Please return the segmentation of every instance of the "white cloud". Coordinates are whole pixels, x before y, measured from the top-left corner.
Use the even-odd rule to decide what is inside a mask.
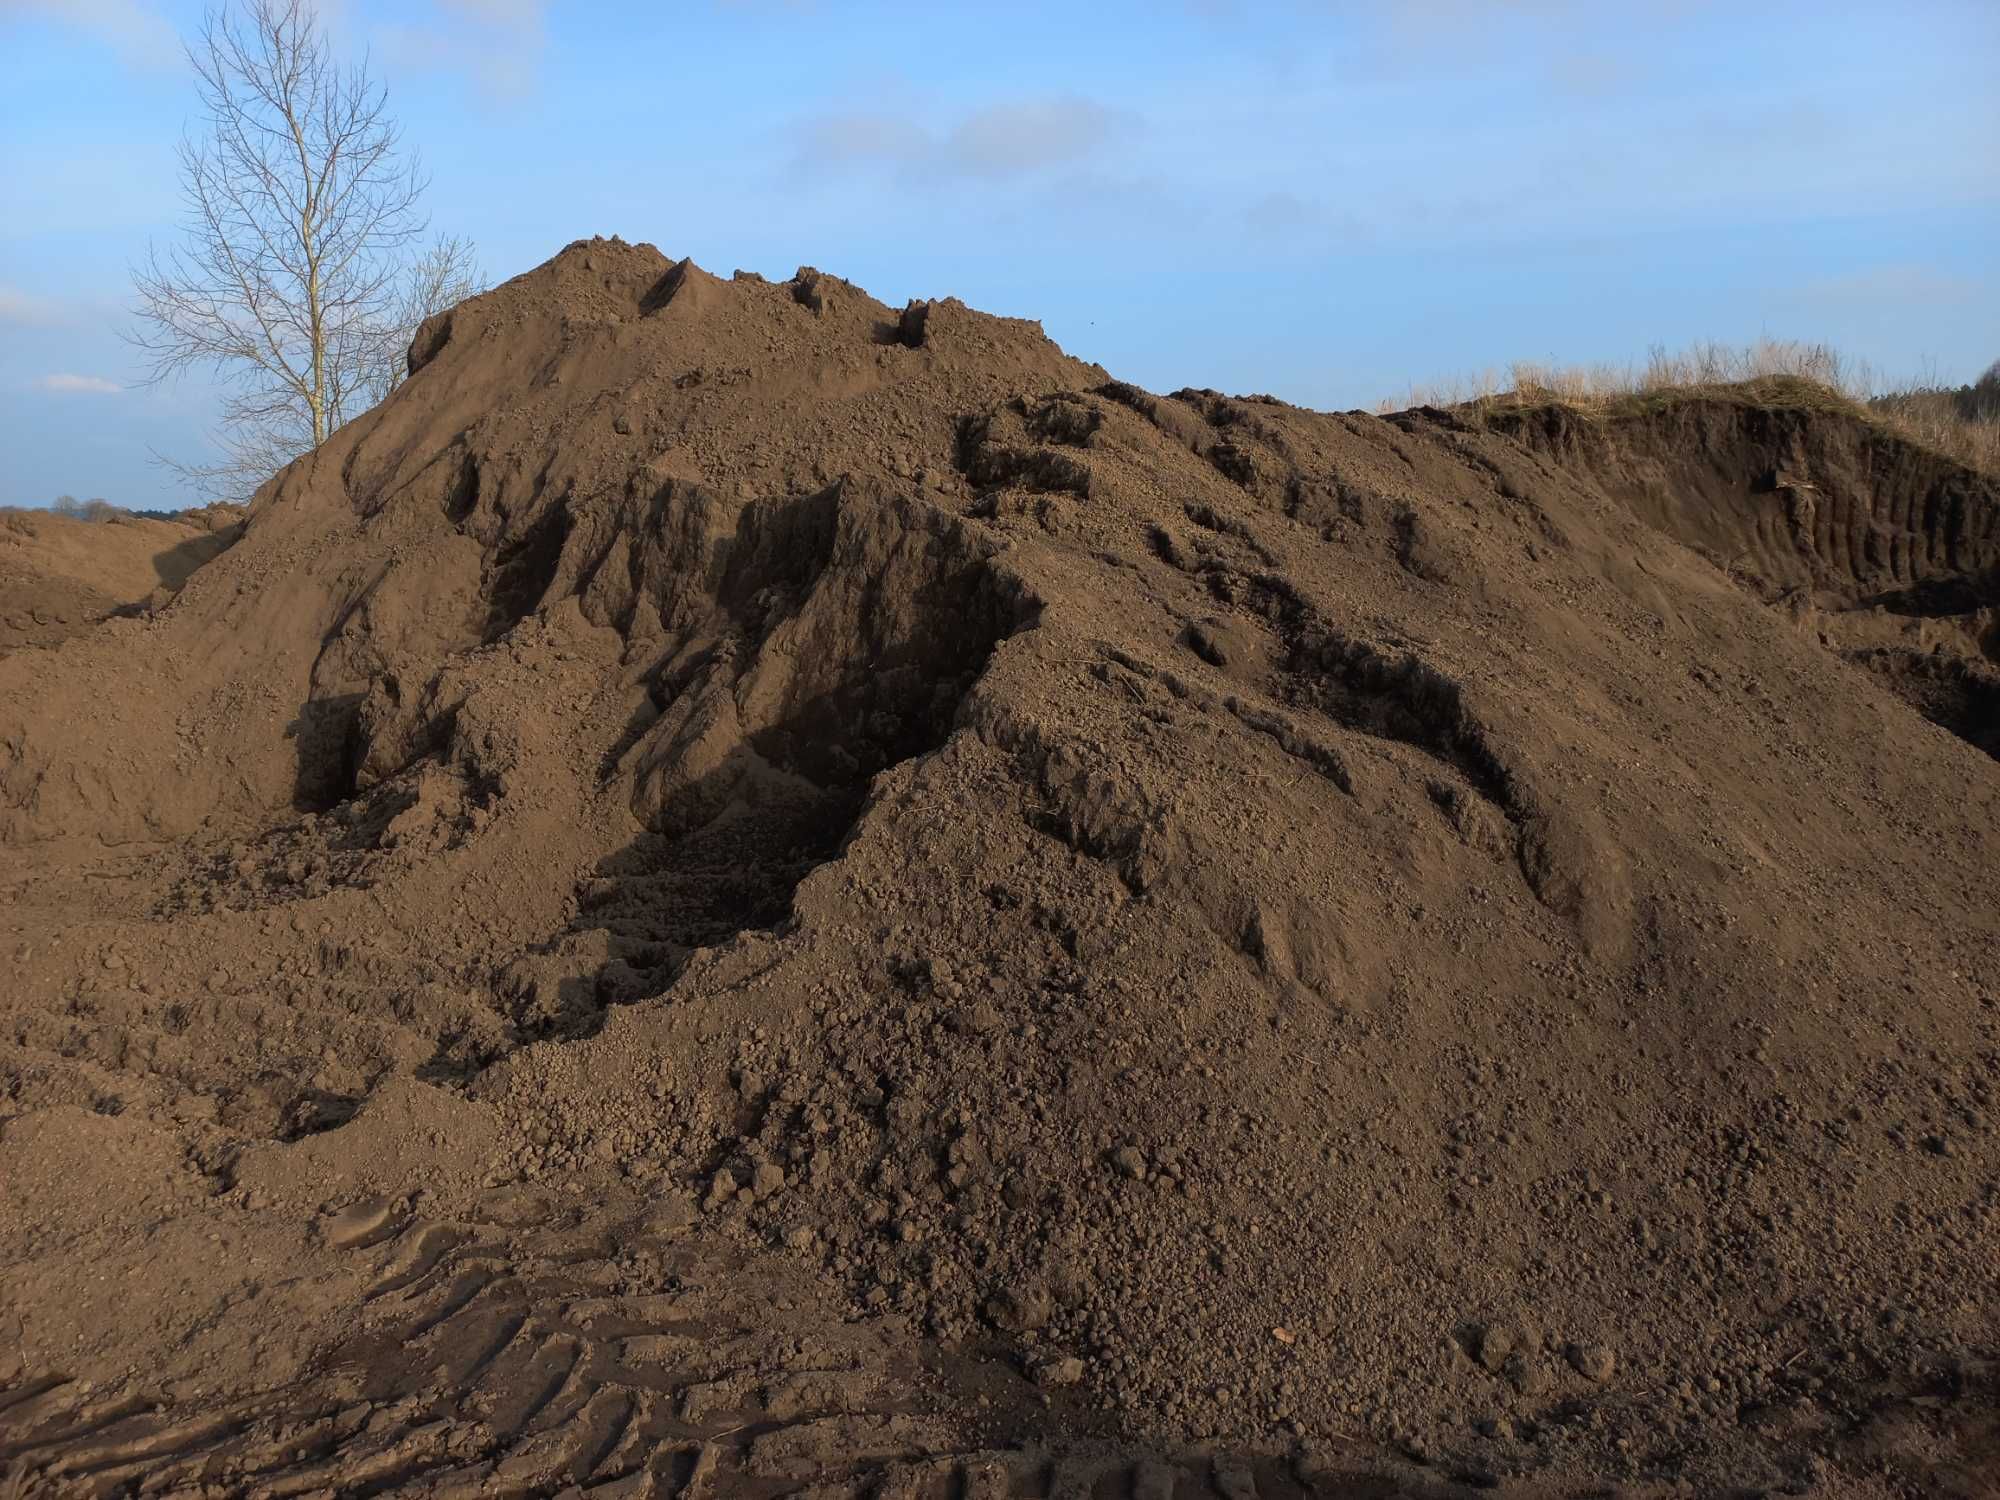
[[[796,163],[803,168],[879,165],[928,174],[992,179],[1021,176],[1054,167],[1075,164],[1090,156],[1116,132],[1120,117],[1094,101],[1071,95],[998,102],[976,109],[945,130],[933,129],[906,115],[871,111],[824,114],[800,122],[794,129]]]
[[[532,90],[546,41],[546,0],[437,0],[435,19],[429,21],[396,23],[381,27],[375,35],[383,55],[390,65],[413,71],[466,71],[485,92],[497,97],[513,97]]]
[[[61,310],[53,301],[27,293],[13,286],[0,284],[0,326],[35,327],[53,326],[62,321]]]
[[[531,88],[546,41],[547,0],[433,0],[425,17],[418,6],[408,8],[415,16],[380,26],[371,38],[391,65],[422,71],[464,71],[491,94],[513,97]],[[160,11],[155,0],[0,0],[0,17],[18,16],[69,25],[116,49],[125,61],[136,66],[175,67],[183,60],[182,44],[175,28]],[[313,11],[338,41],[355,29],[349,0],[310,0]]]
[[[84,31],[115,49],[128,64],[146,67],[174,66],[182,57],[180,41],[172,25],[150,5],[140,0],[0,0],[0,15],[30,17],[63,23]]]
[[[45,375],[34,383],[40,390],[55,394],[119,394],[125,389],[117,382],[99,377],[65,373]]]
[[[1110,111],[1092,101],[1070,96],[992,105],[975,112],[953,129],[945,144],[946,157],[955,168],[976,176],[1005,176],[1071,162],[1087,156],[1112,134],[1116,120]]]

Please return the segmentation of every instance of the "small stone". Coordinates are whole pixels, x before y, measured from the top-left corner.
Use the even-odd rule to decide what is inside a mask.
[[[1616,1355],[1610,1347],[1600,1344],[1571,1344],[1566,1351],[1569,1363],[1581,1375],[1592,1382],[1601,1384],[1610,1380],[1616,1369]]]
[[[1146,1171],[1146,1158],[1135,1146],[1127,1145],[1113,1153],[1112,1163],[1125,1176],[1136,1179],[1143,1178]]]
[[[757,1198],[762,1199],[784,1190],[786,1184],[785,1175],[781,1167],[774,1163],[766,1161],[757,1165],[753,1174],[752,1186]]]

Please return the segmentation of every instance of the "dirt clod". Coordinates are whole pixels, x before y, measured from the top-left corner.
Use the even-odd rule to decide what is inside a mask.
[[[1569,1362],[1577,1373],[1593,1383],[1604,1384],[1612,1379],[1617,1365],[1615,1352],[1608,1346],[1600,1344],[1571,1344],[1566,1351]]]

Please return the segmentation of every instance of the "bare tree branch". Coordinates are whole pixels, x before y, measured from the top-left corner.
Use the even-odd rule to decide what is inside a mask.
[[[384,399],[405,378],[407,353],[419,325],[426,319],[486,289],[486,282],[469,239],[441,236],[405,267],[392,318],[371,340],[368,329],[355,330],[360,337],[353,351],[354,388],[367,407]]]
[[[309,0],[243,0],[210,13],[188,51],[205,129],[179,146],[184,212],[183,243],[164,252],[154,246],[134,272],[139,319],[128,337],[148,358],[147,384],[170,380],[196,369],[213,370],[228,387],[215,440],[222,458],[204,465],[161,460],[190,483],[243,500],[274,472],[393,389],[403,369],[403,352],[422,318],[483,288],[470,244],[444,237],[419,254],[413,248],[428,226],[419,204],[429,182],[387,111],[386,90],[360,66],[337,62]]]

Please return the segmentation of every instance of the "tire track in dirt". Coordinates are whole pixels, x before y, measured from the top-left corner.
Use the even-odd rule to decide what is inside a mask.
[[[0,1395],[0,1494],[19,1496],[357,1496],[496,1497],[879,1497],[883,1500],[1018,1500],[1117,1496],[1140,1500],[1295,1500],[1322,1494],[1439,1496],[1470,1493],[1387,1455],[1320,1474],[1293,1457],[1201,1454],[1172,1459],[1108,1441],[1010,1441],[1000,1430],[1021,1416],[952,1397],[996,1374],[913,1357],[908,1336],[877,1322],[843,1323],[796,1272],[720,1240],[641,1232],[613,1258],[599,1258],[607,1225],[546,1220],[547,1203],[519,1189],[491,1193],[486,1215],[447,1223],[412,1217],[390,1220],[351,1249],[378,1262],[353,1335],[307,1377],[285,1387],[171,1410],[137,1395],[98,1401],[88,1384],[50,1375],[20,1379]]]

